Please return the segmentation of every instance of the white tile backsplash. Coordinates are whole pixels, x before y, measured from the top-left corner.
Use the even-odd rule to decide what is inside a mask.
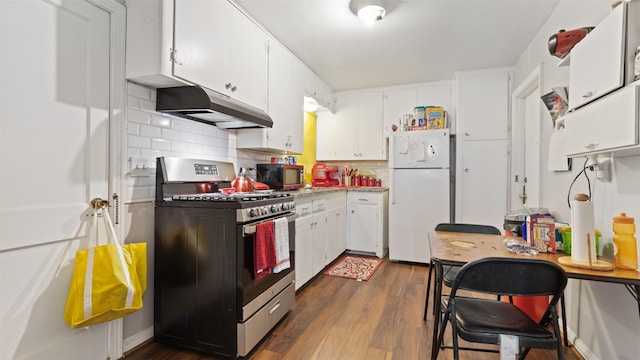
[[[146,112],[131,108],[128,108],[127,112],[127,116],[128,122],[133,122],[145,124],[150,124],[150,120],[151,114],[148,112]]]
[[[157,157],[163,156],[193,158],[232,162],[237,170],[239,165],[253,168],[257,162],[268,162],[272,155],[252,152],[240,152],[236,150],[236,135],[235,131],[222,130],[214,126],[180,118],[165,115],[155,112],[155,89],[150,88],[129,82],[128,87],[127,130],[127,155],[129,159],[136,158],[150,159],[154,162]],[[146,202],[153,201],[155,196],[155,176],[130,177],[130,163],[128,161],[127,172],[127,183],[126,202]]]
[[[153,126],[142,124],[141,123],[140,128],[139,135],[154,138],[161,138],[161,128]]]

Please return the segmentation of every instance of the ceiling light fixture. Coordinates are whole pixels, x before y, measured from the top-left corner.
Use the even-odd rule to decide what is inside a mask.
[[[385,4],[386,6],[386,0],[351,0],[350,7],[352,12],[358,16],[366,25],[371,26],[377,21],[382,19],[386,13]]]

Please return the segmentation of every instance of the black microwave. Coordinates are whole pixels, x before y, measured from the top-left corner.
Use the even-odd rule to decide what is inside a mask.
[[[271,189],[284,190],[294,190],[304,187],[304,168],[302,165],[286,164],[257,164],[256,169],[257,169],[256,174],[257,181],[267,184]]]

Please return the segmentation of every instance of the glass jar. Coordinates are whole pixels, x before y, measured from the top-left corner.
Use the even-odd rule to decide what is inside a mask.
[[[615,256],[615,262],[616,268],[632,270],[636,270],[638,266],[637,259],[637,248],[636,246],[634,217],[627,217],[625,213],[621,213],[620,215],[613,218],[614,243],[617,249]]]

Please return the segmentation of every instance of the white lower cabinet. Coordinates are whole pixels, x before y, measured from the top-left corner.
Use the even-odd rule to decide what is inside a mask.
[[[347,222],[346,217],[346,206],[341,206],[343,207],[328,210],[326,215],[327,221],[327,227],[326,262],[327,265],[340,256],[346,250],[346,226]]]
[[[297,289],[310,280],[313,276],[312,264],[311,260],[313,251],[312,246],[313,243],[311,230],[313,221],[311,213],[307,215],[298,217],[296,220],[295,251],[295,288]]]
[[[349,191],[347,197],[347,203],[348,219],[347,217],[348,240],[347,248],[351,251],[361,253],[371,253],[381,258],[385,255],[388,249],[388,192],[365,192]]]
[[[301,287],[321,271],[338,256],[344,252],[346,245],[346,223],[345,219],[346,205],[346,191],[339,191],[303,197],[295,200],[298,217],[296,221],[295,256],[296,289]]]

